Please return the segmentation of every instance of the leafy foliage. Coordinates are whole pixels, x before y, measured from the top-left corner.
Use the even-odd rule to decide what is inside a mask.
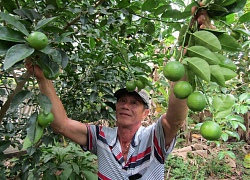
[[[226,142],[228,135],[238,138],[236,131],[237,127],[245,128],[242,121],[236,114],[240,116],[249,110],[249,34],[249,3],[245,0],[229,1],[233,4],[228,4],[224,1],[209,1],[204,7],[208,12],[218,30],[210,30],[198,31],[195,24],[190,28],[191,23],[195,15],[191,15],[191,9],[194,5],[198,6],[199,1],[188,4],[181,0],[166,1],[146,0],[142,1],[134,0],[80,1],[58,0],[27,1],[2,0],[0,4],[0,68],[0,92],[3,103],[0,112],[0,151],[1,155],[10,145],[22,149],[24,145],[19,141],[29,137],[30,142],[26,147],[30,156],[41,153],[39,147],[42,143],[47,145],[53,143],[51,136],[59,137],[52,133],[50,128],[43,129],[44,135],[35,121],[36,113],[42,110],[48,113],[51,108],[51,102],[37,91],[37,82],[32,78],[26,77],[23,59],[30,58],[34,64],[38,64],[48,75],[53,81],[58,95],[62,101],[69,117],[85,122],[92,122],[102,119],[109,119],[112,126],[114,122],[115,99],[112,92],[121,87],[125,87],[127,81],[140,79],[146,85],[146,89],[151,92],[155,105],[152,110],[156,116],[167,107],[168,94],[166,91],[168,84],[162,73],[163,67],[167,62],[173,59],[181,60],[189,69],[189,79],[193,86],[206,93],[210,107],[224,131],[222,138]],[[33,31],[43,32],[50,39],[47,47],[41,50],[36,50],[28,45],[26,38]],[[37,158],[25,160],[22,171],[27,172],[37,165]],[[184,57],[183,52],[179,53],[179,47],[189,45],[187,50],[190,57]],[[223,97],[227,94],[233,94],[237,100],[235,104]],[[232,32],[237,32],[241,35],[237,41],[231,36]],[[228,107],[220,107],[220,103],[229,103]],[[223,63],[225,59],[230,59],[231,65]],[[31,107],[30,112],[24,111],[25,107]],[[214,96],[219,94],[224,94],[212,100]],[[69,167],[68,164],[63,164],[63,168]],[[236,69],[232,64],[237,65]]]

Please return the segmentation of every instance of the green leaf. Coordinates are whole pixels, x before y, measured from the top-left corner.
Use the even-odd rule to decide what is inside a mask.
[[[37,116],[37,113],[36,112],[31,115],[29,120],[27,124],[27,135],[31,143],[34,144],[42,137],[43,133],[43,128],[38,124],[36,120]]]
[[[239,128],[237,127],[239,126],[237,121],[232,121],[228,122],[230,123],[233,129]]]
[[[237,76],[237,73],[236,73],[230,69],[222,67],[221,68],[221,72],[224,76],[226,82],[227,81]]]
[[[230,151],[226,151],[225,154],[229,156],[230,158],[235,159],[236,157],[234,153],[235,152]]]
[[[215,113],[214,114],[214,118],[219,119],[224,118],[229,115],[232,111],[231,109],[226,109],[228,110],[219,111]]]
[[[220,42],[216,36],[212,33],[207,31],[201,30],[203,31],[197,31],[194,33],[193,34],[196,46],[197,45],[203,46],[207,48],[213,52],[219,51],[221,50],[221,46]]]
[[[51,112],[52,106],[51,100],[45,95],[40,93],[39,92],[38,98],[38,102],[41,108],[42,108],[44,113],[47,114]]]
[[[228,134],[223,132],[221,135],[221,139],[224,141],[227,141],[229,136],[228,135]]]
[[[220,66],[218,65],[210,65],[211,77],[211,81],[213,81],[217,83],[219,85],[224,87],[225,85],[225,79],[223,75],[220,70]]]
[[[154,0],[147,0],[142,4],[141,9],[143,11],[150,11],[157,7],[158,3],[158,1]]]
[[[249,22],[250,20],[250,12],[246,13],[239,18],[238,22],[241,23]]]
[[[13,43],[8,41],[4,41],[0,40],[0,56],[3,55],[5,55],[10,47],[13,46]]]
[[[125,8],[129,6],[130,5],[130,1],[128,0],[123,0],[118,3],[118,7],[122,9],[123,8]]]
[[[168,9],[171,9],[171,6],[169,5],[161,5],[163,6],[159,6],[156,10],[155,9],[154,16],[157,16],[163,13]]]
[[[1,140],[0,143],[0,153],[1,153],[5,150],[11,145],[11,141],[9,140]]]
[[[18,44],[13,46],[7,51],[7,52],[6,56],[4,60],[4,69],[6,70],[13,66],[16,63],[28,57],[34,52],[34,48],[27,46],[29,45],[23,44]]]
[[[227,6],[232,4],[236,2],[236,0],[225,0],[227,1],[223,1],[220,5],[223,6]]]
[[[35,28],[35,30],[38,30],[44,27],[49,24],[53,21],[59,17],[52,17],[50,18],[45,19],[38,21],[38,22]]]
[[[62,69],[65,69],[67,67],[69,60],[68,56],[67,56],[66,52],[60,49],[59,51],[61,55],[62,59],[61,63]]]
[[[4,27],[0,26],[0,39],[2,40],[14,42],[25,42],[25,40],[23,34],[20,33],[20,32],[7,27]]]
[[[221,44],[222,48],[222,50],[228,51],[231,52],[236,52],[241,50],[241,46],[239,44],[236,39],[231,36],[227,34],[222,34],[218,36],[218,38]]]
[[[212,101],[213,108],[217,111],[222,111],[227,110],[229,109],[230,111],[235,102],[235,100],[234,96],[230,94],[225,95],[221,94],[223,95],[215,96],[213,98],[213,103]]]
[[[15,27],[21,32],[25,35],[28,36],[29,34],[29,32],[28,31],[22,23],[14,18],[14,17],[9,15],[9,14],[2,12],[0,12],[0,16],[2,19]]]
[[[92,103],[96,101],[98,96],[98,93],[94,91],[92,91],[90,95],[90,102]]]
[[[247,92],[242,94],[239,96],[239,102],[244,102],[242,101],[249,100],[250,98],[250,93]]]
[[[28,90],[23,90],[19,92],[14,96],[14,97],[10,105],[9,111],[12,112],[14,112],[16,109],[24,100],[29,98],[32,94],[32,92]]]
[[[211,52],[208,48],[201,46],[192,46],[187,49],[188,50],[187,52],[190,57],[198,57],[207,61],[209,63],[207,64],[214,65],[219,64],[220,61],[215,54],[216,53]]]
[[[168,18],[178,19],[182,19],[182,13],[179,11],[175,9],[170,9],[172,10],[167,10],[162,14],[161,19]]]
[[[155,27],[154,23],[150,22],[147,22],[145,26],[145,33],[150,34],[148,35],[152,35],[155,31]]]
[[[13,10],[17,9],[17,8],[16,4],[14,0],[1,0],[1,3],[6,10],[11,13],[14,14],[14,11]]]
[[[22,149],[24,150],[28,150],[26,149],[32,146],[32,145],[31,141],[29,139],[27,135],[23,141],[23,146]]]
[[[93,173],[92,171],[86,170],[85,169],[83,170],[84,176],[86,179],[87,180],[91,180],[98,179],[97,174]]]
[[[61,52],[60,54],[59,50],[49,47],[51,46],[46,46],[44,49],[40,50],[42,52],[50,56],[53,60],[59,64],[61,64],[62,59]]]
[[[14,10],[15,14],[16,14],[24,18],[28,18],[30,21],[34,21],[41,18],[40,14],[33,9],[28,9],[22,8],[20,9],[16,9]]]
[[[240,140],[239,134],[237,132],[233,131],[225,130],[226,133],[230,136],[234,137],[238,140]]]
[[[90,49],[94,49],[96,45],[95,39],[93,37],[89,37],[89,43]]]
[[[215,53],[215,54],[220,61],[219,65],[222,67],[227,68],[232,70],[236,70],[237,68],[237,67],[232,60],[225,56],[224,55]]]
[[[210,81],[210,77],[211,75],[209,65],[206,61],[200,58],[196,57],[193,57],[189,58],[185,58],[184,61],[186,61],[188,66],[188,70],[189,69],[198,77],[208,82]]]

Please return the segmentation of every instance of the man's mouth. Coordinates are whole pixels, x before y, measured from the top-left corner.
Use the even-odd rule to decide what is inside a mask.
[[[125,113],[118,113],[123,116],[123,115],[126,116],[131,116],[129,114]]]

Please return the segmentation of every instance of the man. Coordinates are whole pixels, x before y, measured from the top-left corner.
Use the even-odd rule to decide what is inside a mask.
[[[49,97],[52,103],[52,112],[54,116],[54,120],[51,125],[54,131],[62,134],[80,145],[85,149],[90,151],[97,155],[98,159],[98,177],[101,179],[110,179],[114,180],[127,179],[164,179],[164,163],[166,158],[173,148],[175,143],[175,137],[177,132],[183,123],[186,117],[188,109],[185,100],[181,100],[174,97],[173,93],[170,94],[169,103],[169,107],[166,114],[162,115],[154,124],[146,128],[141,126],[141,122],[146,118],[149,113],[149,108],[150,104],[148,95],[145,90],[129,92],[124,88],[116,91],[114,95],[117,99],[116,108],[117,127],[113,128],[84,124],[78,121],[70,119],[67,115],[61,102],[54,89],[52,81],[45,78],[41,69],[37,66],[33,66],[31,62],[27,60],[26,67],[29,72],[35,75],[38,82],[41,93]]]
[[[27,61],[26,66],[27,70],[36,77],[38,82],[41,93],[49,97],[52,103],[52,112],[55,119],[51,125],[54,131],[59,133],[79,144],[82,148],[90,151],[97,155],[98,159],[98,175],[99,179],[107,180],[136,179],[150,180],[157,179],[164,179],[164,164],[165,160],[174,147],[176,135],[186,118],[188,110],[186,100],[176,99],[172,92],[174,83],[171,83],[169,102],[168,108],[165,113],[153,124],[147,127],[142,127],[141,123],[147,116],[149,112],[149,98],[145,90],[129,92],[125,89],[121,89],[115,92],[114,96],[117,98],[116,108],[117,128],[111,128],[85,124],[67,117],[65,110],[53,86],[52,82],[44,77],[41,69],[37,66],[33,66],[31,62]],[[197,19],[201,21],[201,25],[210,23],[209,17],[202,12]]]

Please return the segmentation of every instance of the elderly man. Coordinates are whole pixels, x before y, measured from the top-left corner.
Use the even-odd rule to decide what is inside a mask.
[[[147,127],[141,125],[142,121],[146,118],[149,113],[149,96],[145,90],[129,92],[124,88],[116,91],[114,95],[117,99],[116,108],[117,127],[113,128],[85,124],[67,117],[65,110],[53,86],[52,82],[44,77],[41,69],[37,66],[33,66],[29,61],[26,65],[27,70],[35,76],[38,82],[41,93],[49,97],[52,103],[52,112],[55,118],[51,125],[54,131],[60,133],[82,146],[83,149],[88,150],[97,155],[98,159],[98,177],[101,179],[140,179],[164,179],[164,163],[166,158],[173,148],[175,143],[175,138],[176,134],[186,118],[188,109],[185,100],[176,99],[171,92],[169,100],[169,107],[166,113],[159,118],[155,123]]]

